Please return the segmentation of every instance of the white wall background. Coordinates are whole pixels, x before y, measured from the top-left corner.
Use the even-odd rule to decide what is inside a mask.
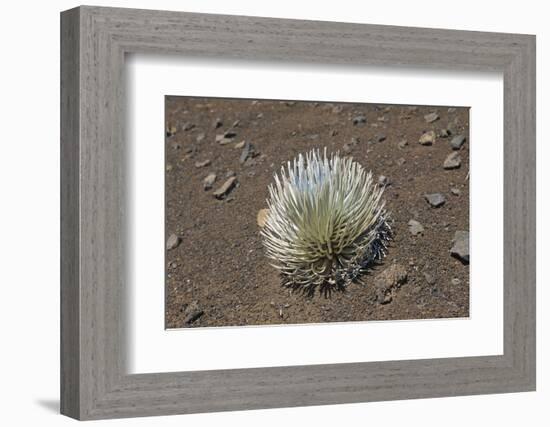
[[[4,367],[0,381],[0,424],[11,426],[25,425],[64,426],[74,422],[58,414],[59,304],[59,11],[76,6],[79,2],[59,0],[47,2],[7,2],[3,4],[1,26],[2,59],[0,87],[0,282],[2,294],[0,298],[0,364]],[[547,363],[550,338],[546,325],[550,321],[548,291],[543,287],[550,277],[543,264],[550,254],[547,237],[549,228],[542,220],[550,214],[548,182],[550,171],[544,167],[549,160],[549,148],[543,144],[548,126],[543,120],[550,115],[548,76],[550,72],[550,34],[544,2],[533,0],[517,2],[466,0],[448,2],[395,0],[390,2],[362,2],[347,0],[332,2],[284,0],[264,2],[251,0],[127,1],[94,1],[98,5],[309,19],[537,34],[538,50],[538,220],[538,392],[529,393],[313,407],[108,421],[110,425],[125,426],[214,425],[265,426],[312,424],[319,426],[354,425],[463,426],[485,423],[501,426],[546,426],[550,421],[550,371]]]

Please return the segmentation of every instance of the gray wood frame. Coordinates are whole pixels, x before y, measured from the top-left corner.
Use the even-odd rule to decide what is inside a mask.
[[[156,11],[88,7],[84,6],[61,13],[61,413],[79,419],[94,419],[328,404],[535,390],[535,36],[475,32]],[[469,70],[488,70],[504,72],[504,355],[494,356],[187,372],[127,375],[125,368],[125,287],[127,274],[126,251],[125,199],[124,54],[137,52],[164,53],[204,57],[256,59],[344,65],[375,64]]]

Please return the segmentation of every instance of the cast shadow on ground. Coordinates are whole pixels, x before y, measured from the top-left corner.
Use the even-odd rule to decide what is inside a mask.
[[[57,413],[57,415],[60,411],[60,403],[58,399],[38,399],[34,402],[43,408],[51,412]]]

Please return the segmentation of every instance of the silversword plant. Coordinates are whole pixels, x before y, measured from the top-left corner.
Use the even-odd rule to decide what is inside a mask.
[[[268,257],[281,273],[284,285],[312,295],[316,288],[326,294],[335,289],[343,289],[362,274],[372,262],[385,256],[386,246],[390,233],[384,202],[382,198],[383,188],[374,183],[371,172],[367,172],[361,165],[350,157],[341,157],[337,154],[327,156],[326,148],[322,154],[317,150],[310,151],[305,156],[301,154],[274,176],[275,183],[269,186],[268,215],[261,232]]]

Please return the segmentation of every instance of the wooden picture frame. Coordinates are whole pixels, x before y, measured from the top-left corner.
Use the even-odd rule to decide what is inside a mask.
[[[535,36],[507,34],[277,19],[83,6],[61,13],[61,413],[81,420],[329,404],[402,399],[527,391],[535,388]],[[143,52],[211,57],[293,61],[324,64],[409,66],[467,70],[490,70],[504,73],[504,320],[503,355],[416,360],[128,375],[126,369],[125,281],[127,276],[125,208],[124,54]]]

